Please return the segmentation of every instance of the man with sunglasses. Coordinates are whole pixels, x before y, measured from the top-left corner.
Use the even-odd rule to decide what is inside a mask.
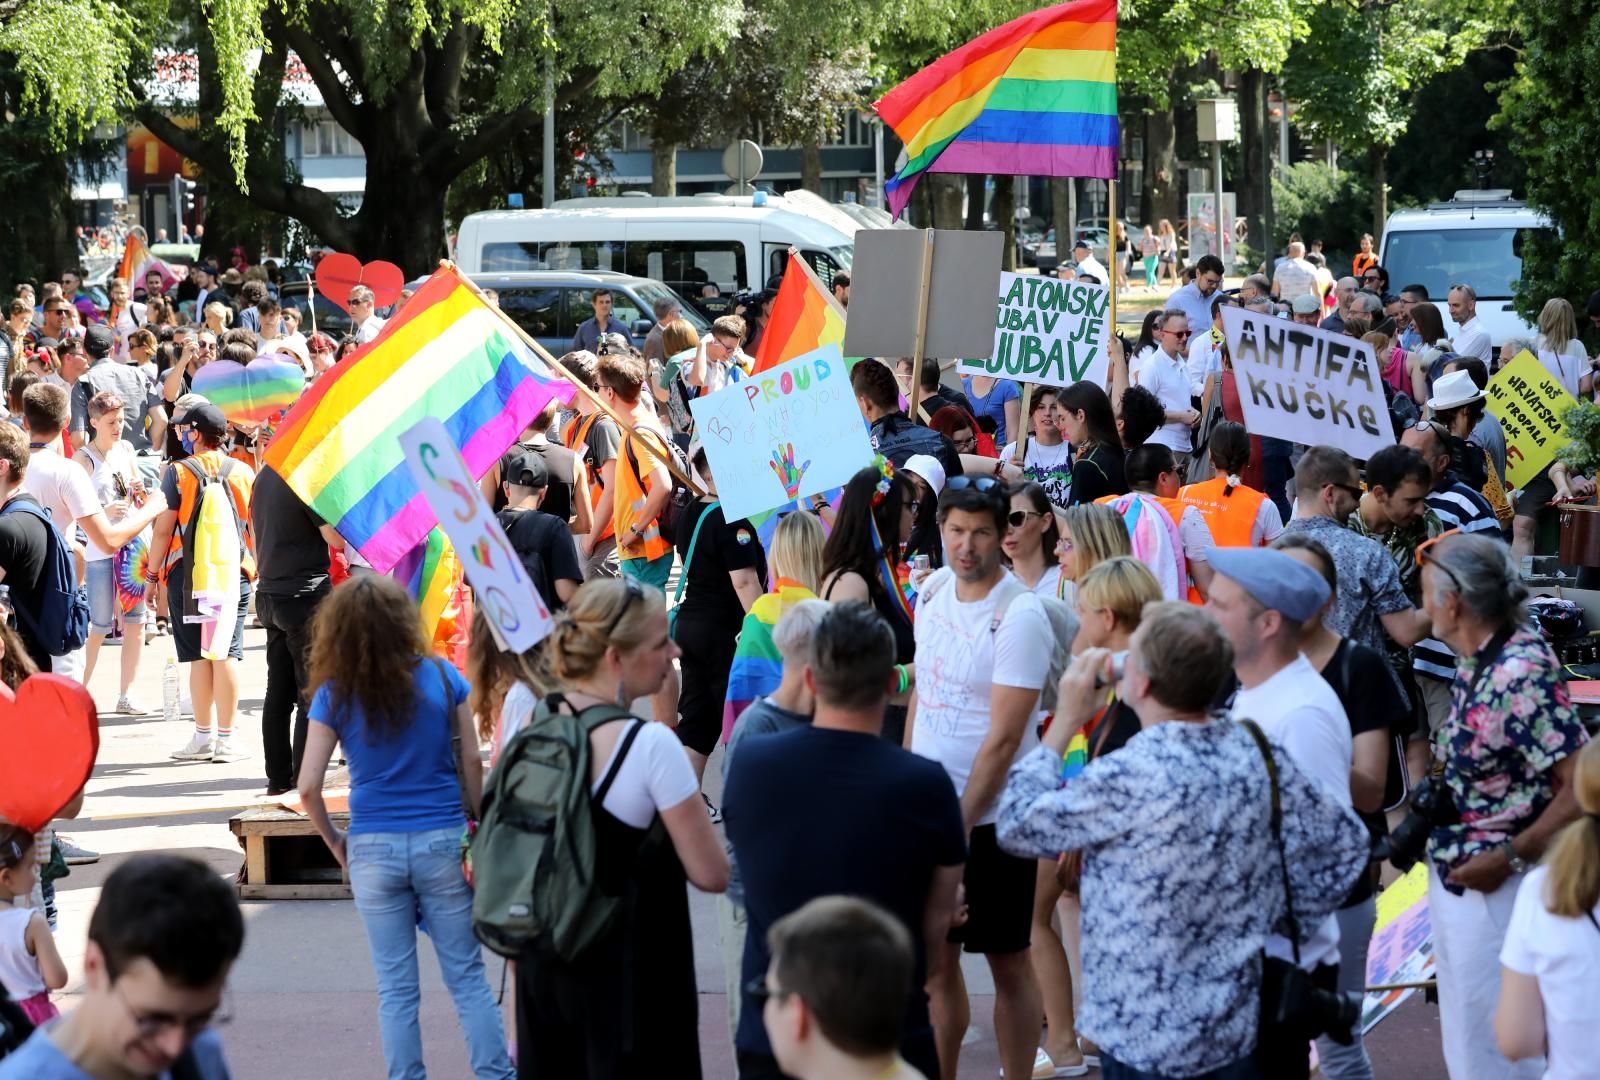
[[[1429,618],[1415,606],[1405,592],[1395,562],[1381,544],[1346,527],[1346,523],[1359,505],[1363,494],[1356,462],[1343,450],[1329,446],[1315,446],[1309,449],[1295,468],[1297,503],[1295,515],[1285,527],[1285,533],[1304,532],[1325,545],[1335,561],[1338,581],[1334,604],[1323,621],[1332,630],[1383,653],[1388,650],[1385,634],[1402,648],[1409,648],[1429,633]]]
[[[1390,286],[1389,271],[1380,265],[1374,264],[1363,271],[1361,278],[1361,285],[1363,289],[1374,293],[1383,298],[1388,298]]]
[[[101,313],[92,299],[77,291],[82,284],[82,272],[76,268],[63,271],[61,281],[63,298],[70,305],[76,308],[86,326],[104,321]]]
[[[181,1077],[187,1080],[226,1080],[230,1075],[217,1030],[227,975],[243,946],[243,920],[232,888],[201,862],[173,855],[151,854],[131,857],[106,879],[90,922],[83,964],[86,985],[74,1010],[42,1027],[0,1063],[0,1080],[125,1080],[129,1078]]]
[[[1160,443],[1172,450],[1181,477],[1186,472],[1192,448],[1192,433],[1202,416],[1191,400],[1201,394],[1204,386],[1193,379],[1186,361],[1193,326],[1206,327],[1211,324],[1210,304],[1207,304],[1203,318],[1196,323],[1183,311],[1169,307],[1157,321],[1157,348],[1145,360],[1134,379],[1135,383],[1151,391],[1163,405],[1165,424],[1151,435],[1148,441]]]

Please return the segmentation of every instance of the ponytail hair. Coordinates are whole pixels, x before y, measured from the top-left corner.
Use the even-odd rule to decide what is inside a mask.
[[[1579,752],[1574,773],[1573,789],[1584,815],[1566,826],[1557,836],[1544,860],[1549,867],[1544,899],[1547,909],[1554,915],[1575,918],[1589,916],[1600,904],[1600,741],[1592,741]]]
[[[527,658],[527,666],[521,676],[541,695],[567,689],[592,676],[600,667],[609,648],[625,654],[648,644],[653,619],[664,611],[664,599],[659,592],[627,579],[597,579],[582,584],[564,610],[554,614],[554,629]]]

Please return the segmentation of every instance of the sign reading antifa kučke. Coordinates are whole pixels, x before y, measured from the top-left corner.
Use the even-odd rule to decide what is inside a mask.
[[[1354,338],[1229,306],[1223,310],[1224,330],[1247,427],[1253,435],[1274,437],[1307,445],[1333,445],[1362,460],[1396,441],[1378,368],[1370,346]]]
[[[1055,385],[1066,385],[1083,380],[1104,383],[1108,365],[1105,343],[1109,330],[1109,293],[1105,287],[1088,283],[1004,272],[1000,275],[993,357],[961,361],[960,373]]]

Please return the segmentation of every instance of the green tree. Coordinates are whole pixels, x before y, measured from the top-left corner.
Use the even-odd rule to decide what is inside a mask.
[[[1516,299],[1517,310],[1530,321],[1550,297],[1565,297],[1579,308],[1600,282],[1600,252],[1592,241],[1600,232],[1600,181],[1591,165],[1595,152],[1594,102],[1600,99],[1600,6],[1592,0],[1543,0],[1519,9],[1518,22],[1524,45],[1515,78],[1503,91],[1497,126],[1509,134],[1512,148],[1526,168],[1528,202],[1549,215],[1559,233],[1539,229],[1526,235]]]

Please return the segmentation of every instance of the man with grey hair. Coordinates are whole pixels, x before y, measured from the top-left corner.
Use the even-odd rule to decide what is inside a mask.
[[[1286,302],[1291,302],[1299,296],[1315,292],[1316,286],[1315,268],[1305,259],[1306,252],[1304,244],[1298,240],[1289,244],[1286,259],[1277,268],[1271,288],[1271,294]]]
[[[681,308],[676,296],[663,296],[654,301],[652,308],[656,323],[647,334],[641,352],[647,363],[652,364],[652,374],[657,371],[666,358],[662,338],[665,326],[681,317]]]
[[[1277,315],[1276,306],[1271,297],[1266,295],[1255,295],[1244,300],[1243,305],[1246,309],[1254,312],[1273,316]]]
[[[1448,306],[1451,318],[1458,328],[1452,340],[1453,351],[1460,355],[1477,357],[1487,364],[1492,363],[1492,344],[1489,335],[1477,317],[1475,289],[1467,284],[1452,285],[1448,295]]]
[[[1271,292],[1271,285],[1266,275],[1258,273],[1247,276],[1241,284],[1238,294],[1240,301],[1247,304],[1251,299],[1262,296],[1268,296]]]
[[[1322,321],[1321,328],[1334,333],[1344,333],[1344,318],[1351,313],[1351,301],[1360,287],[1359,281],[1353,276],[1340,277],[1333,288],[1337,304],[1335,311]]]
[[[374,339],[383,328],[385,321],[375,314],[375,296],[371,288],[361,285],[352,287],[349,296],[349,309],[352,323],[358,343],[363,345]]]
[[[1374,328],[1386,318],[1383,301],[1377,293],[1367,290],[1359,290],[1352,296],[1349,307],[1351,314],[1362,316],[1368,320],[1369,328]]]

